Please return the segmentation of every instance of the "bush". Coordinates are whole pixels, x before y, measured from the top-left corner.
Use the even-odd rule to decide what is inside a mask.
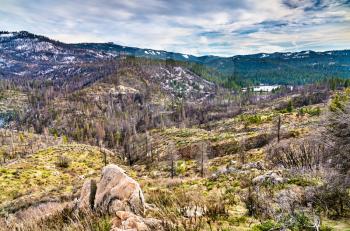
[[[281,227],[273,221],[269,220],[265,222],[254,226],[252,229],[252,231],[266,231],[275,230],[279,230]]]
[[[177,161],[176,164],[176,174],[179,175],[183,175],[185,174],[187,169],[186,162],[184,161]]]
[[[245,150],[255,149],[256,148],[260,148],[268,144],[273,138],[274,137],[270,134],[266,133],[262,133],[255,136],[249,137],[249,138],[245,140],[244,147]]]
[[[291,99],[289,102],[288,100],[288,104],[286,110],[286,111],[290,113],[293,111],[293,104]]]
[[[333,177],[327,180],[325,184],[319,187],[314,188],[313,195],[308,199],[313,205],[315,207],[322,211],[324,211],[326,215],[331,218],[337,218],[349,215],[350,211],[350,196],[347,187],[343,185],[343,182],[337,177],[341,178],[342,176],[333,175]]]
[[[246,126],[254,124],[260,124],[264,122],[270,118],[268,117],[263,117],[260,115],[251,115],[243,114],[239,116],[239,120],[245,123],[245,127]]]
[[[330,143],[331,149],[328,156],[330,165],[344,174],[346,174],[350,169],[350,154],[349,156],[350,148],[349,144],[350,142],[350,102],[348,105],[344,106],[343,109],[330,114],[328,118],[327,130],[325,131],[324,138],[324,142]]]
[[[220,217],[226,217],[228,216],[227,205],[229,204],[227,199],[226,199],[224,195],[219,192],[212,192],[208,198],[206,202],[207,212],[206,210],[206,215],[211,218],[211,219],[216,220]]]
[[[267,160],[272,162],[273,166],[282,166],[288,169],[317,169],[323,162],[326,155],[326,150],[323,144],[312,138],[302,140],[292,139],[281,142],[275,145],[270,147],[268,151]]]
[[[57,163],[56,161],[56,166],[62,168],[68,168],[70,164],[70,159],[68,157],[64,156],[59,156],[58,159]]]
[[[309,114],[311,116],[319,116],[321,113],[321,109],[318,107],[314,107],[316,108],[300,108],[298,112],[298,115],[302,115],[301,116],[305,114]]]

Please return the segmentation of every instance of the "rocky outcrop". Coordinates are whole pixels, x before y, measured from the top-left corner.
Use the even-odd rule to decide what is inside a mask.
[[[97,186],[97,189],[94,202],[94,207],[96,210],[107,211],[111,213],[122,210],[128,210],[133,212],[137,214],[143,214],[144,210],[144,198],[143,193],[138,183],[134,180],[125,174],[123,169],[115,165],[109,165],[102,169],[102,176],[100,181]]]
[[[81,210],[85,210],[94,209],[94,201],[97,188],[96,181],[92,179],[88,179],[90,180],[86,180],[83,185],[81,190],[81,194],[79,200],[78,208]]]
[[[242,165],[241,169],[242,168],[244,170],[256,169],[260,170],[264,170],[265,168],[264,163],[262,162],[252,162]]]
[[[98,183],[94,180],[87,180],[83,185],[77,207],[82,212],[90,210],[101,213],[107,213],[115,217],[112,221],[112,230],[115,231],[127,230],[132,231],[140,231],[163,230],[161,221],[151,218],[146,218],[142,217],[145,209],[145,202],[143,193],[139,184],[134,180],[125,174],[125,171],[121,168],[115,165],[109,165],[103,168],[101,178]]]
[[[258,186],[263,184],[266,183],[275,185],[283,183],[284,181],[283,177],[279,176],[276,172],[267,172],[269,173],[255,177],[252,181],[253,184]]]
[[[82,187],[81,193],[78,204],[78,209],[90,209],[104,213],[107,212],[112,214],[118,211],[130,211],[136,214],[143,214],[145,205],[143,193],[138,183],[124,173],[126,172],[121,168],[115,165],[108,165],[102,169],[102,175],[100,180],[97,184],[94,180],[87,180]]]

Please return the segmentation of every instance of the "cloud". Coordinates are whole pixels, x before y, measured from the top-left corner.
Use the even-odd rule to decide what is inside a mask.
[[[1,0],[0,17],[0,30],[25,30],[67,42],[113,42],[123,45],[166,50],[197,55],[217,55],[230,56],[236,54],[263,52],[305,50],[312,49],[321,50],[350,48],[350,1],[346,0],[266,0],[262,1],[250,0],[194,0],[190,1],[180,0],[147,0],[147,2],[140,0],[121,1],[117,0],[63,0],[59,1],[47,0],[28,1],[24,0]]]

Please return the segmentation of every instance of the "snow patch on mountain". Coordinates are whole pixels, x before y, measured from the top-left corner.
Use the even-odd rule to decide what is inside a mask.
[[[2,33],[4,34],[0,34],[0,37],[11,37],[15,35],[12,33]]]
[[[174,97],[180,96],[189,99],[203,100],[211,95],[215,90],[215,84],[205,80],[193,73],[187,69],[179,66],[170,67],[169,68],[161,67],[151,75],[151,79],[156,82],[159,83],[162,89]]]

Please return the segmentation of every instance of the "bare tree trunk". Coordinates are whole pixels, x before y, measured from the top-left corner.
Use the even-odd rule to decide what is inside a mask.
[[[11,154],[13,159],[14,153],[14,148],[13,135],[13,131],[11,131]]]
[[[106,152],[103,152],[104,156],[104,166],[108,165],[107,164],[107,156]]]
[[[204,146],[202,149],[201,162],[201,176],[203,179],[204,175],[204,149],[203,151]]]
[[[172,158],[171,163],[171,178],[174,178],[174,174],[175,176],[174,172],[175,164],[174,165],[174,161]]]
[[[280,135],[281,121],[281,116],[279,115],[278,119],[278,123],[277,134],[278,142],[280,142]]]

